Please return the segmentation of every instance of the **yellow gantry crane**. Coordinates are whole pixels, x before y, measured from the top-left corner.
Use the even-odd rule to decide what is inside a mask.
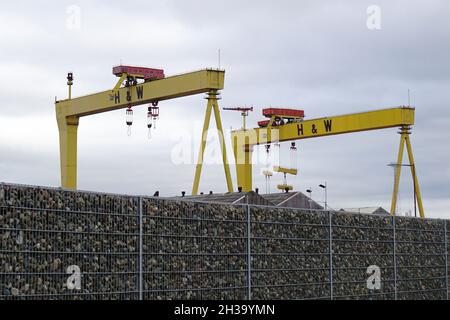
[[[226,149],[218,102],[220,95],[219,91],[224,88],[224,80],[225,70],[208,69],[169,77],[165,77],[163,70],[128,66],[113,67],[113,74],[120,78],[113,89],[72,99],[73,73],[68,74],[69,97],[65,100],[55,101],[56,114],[59,130],[60,154],[61,184],[63,188],[72,189],[77,189],[77,134],[79,122],[81,117],[122,109],[130,111],[132,107],[150,103],[154,108],[161,101],[199,94],[206,93],[208,102],[204,121],[202,137],[193,187],[192,194],[196,195],[198,191],[208,130],[212,111],[214,111],[219,138],[228,192],[233,192],[232,182],[226,153]]]
[[[204,120],[202,136],[192,191],[193,196],[198,194],[199,185],[207,136],[210,124],[211,113],[214,112],[219,138],[228,192],[234,192],[227,157],[219,106],[220,92],[224,86],[224,70],[208,69],[165,78],[163,70],[128,66],[113,67],[113,74],[120,78],[113,89],[72,99],[73,74],[69,73],[68,77],[69,95],[68,99],[56,101],[55,106],[59,131],[61,178],[61,187],[69,189],[77,189],[77,134],[80,117],[127,108],[127,116],[133,107],[150,103],[149,115],[154,116],[159,113],[150,112],[162,101],[206,92],[208,101]],[[245,128],[232,132],[232,142],[235,159],[238,188],[245,192],[252,190],[252,152],[255,145],[268,145],[281,142],[387,128],[399,127],[401,137],[392,198],[391,213],[395,214],[404,149],[406,145],[415,191],[415,196],[421,217],[425,217],[417,175],[409,136],[411,127],[414,123],[414,107],[399,107],[388,109],[308,120],[303,120],[303,111],[284,109],[284,113],[278,113],[279,109],[270,108],[265,115],[271,119],[260,123],[260,128],[250,129]],[[279,167],[274,170],[286,174],[296,174],[297,170]],[[286,182],[278,188],[290,189]]]
[[[357,132],[399,127],[401,137],[391,205],[391,213],[395,214],[404,149],[404,145],[406,144],[415,191],[415,195],[421,218],[425,217],[410,139],[411,126],[414,125],[414,115],[415,109],[411,107],[400,107],[387,109],[329,117],[308,120],[304,120],[299,115],[297,118],[287,117],[285,113],[281,114],[272,113],[269,120],[259,123],[260,128],[233,131],[231,136],[236,165],[236,170],[238,187],[246,192],[252,190],[252,156],[254,145],[268,145],[275,143]]]

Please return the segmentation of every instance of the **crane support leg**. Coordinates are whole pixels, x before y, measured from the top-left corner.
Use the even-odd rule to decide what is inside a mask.
[[[62,188],[71,189],[77,189],[77,133],[79,121],[79,117],[58,117],[59,136],[60,144],[60,156],[61,176]]]
[[[217,90],[213,90],[208,93],[207,98],[208,102],[203,126],[202,135],[196,168],[193,187],[192,191],[192,195],[197,195],[198,193],[204,155],[210,122],[211,114],[212,110],[214,110],[215,117],[217,129],[219,133],[219,140],[221,148],[223,162],[224,168],[227,184],[228,192],[233,192],[233,189],[229,165],[227,158],[225,142],[221,121],[219,107],[217,100],[218,100],[218,94]]]
[[[418,205],[421,218],[425,218],[423,206],[419,184],[417,175],[415,165],[410,139],[410,128],[405,126],[401,128],[400,135],[401,135],[399,149],[398,157],[395,170],[395,175],[394,186],[391,205],[391,214],[395,215],[396,213],[399,185],[403,160],[404,147],[406,143],[409,162],[410,167],[413,180],[414,190],[414,200]]]
[[[416,200],[415,198],[414,201],[417,201],[419,211],[421,218],[425,218],[425,216],[423,206],[420,189],[416,170],[413,154],[410,140],[409,135],[406,135],[405,141],[406,143],[408,154],[410,164],[411,172],[413,180]]]
[[[233,144],[233,149],[235,157],[236,165],[236,172],[238,189],[242,189],[243,192],[249,192],[253,190],[252,181],[252,164],[253,146],[249,145],[246,143],[239,143],[235,140]],[[237,136],[235,139],[239,139]]]
[[[395,171],[394,186],[391,204],[391,214],[394,215],[396,214],[396,211],[398,195],[399,185],[402,167],[404,150],[405,140],[406,133],[405,135],[402,130],[401,135],[400,142],[397,161],[395,168]]]
[[[204,151],[206,146],[207,136],[208,131],[210,122],[212,106],[213,104],[212,99],[211,100],[208,96],[208,102],[204,121],[200,146],[196,168],[193,187],[192,191],[192,195],[197,195],[198,193],[200,179],[202,168],[203,163]]]
[[[216,98],[213,101],[213,108],[215,116],[217,131],[218,129],[220,147],[221,147],[223,165],[224,167],[224,171],[226,179],[227,187],[228,192],[233,192],[233,186],[230,171],[227,155],[225,139],[222,125],[219,106]]]

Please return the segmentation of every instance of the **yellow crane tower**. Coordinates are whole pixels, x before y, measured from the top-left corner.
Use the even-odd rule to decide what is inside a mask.
[[[275,143],[357,132],[397,127],[401,128],[399,132],[401,137],[391,204],[391,213],[395,214],[404,148],[406,144],[410,167],[415,190],[415,195],[421,218],[425,217],[419,185],[410,139],[411,127],[414,123],[414,107],[400,107],[366,112],[314,119],[304,120],[298,115],[297,119],[290,118],[286,115],[287,109],[271,110],[270,119],[259,123],[259,128],[232,131],[232,145],[236,163],[237,185],[245,192],[252,190],[252,156],[254,145],[268,145]]]
[[[202,93],[206,93],[208,102],[204,121],[203,130],[192,193],[197,195],[202,170],[203,158],[212,111],[214,111],[222,155],[223,164],[228,191],[232,193],[233,187],[226,153],[226,149],[218,102],[220,95],[219,91],[224,88],[224,80],[225,70],[207,69],[169,77],[165,77],[163,70],[128,66],[120,66],[113,68],[113,74],[120,78],[113,89],[72,99],[73,73],[68,73],[69,98],[55,102],[56,114],[59,130],[60,154],[61,186],[68,189],[77,189],[77,131],[81,117],[127,108],[127,116],[131,116],[133,107],[144,104],[152,104],[149,108],[149,117],[157,115],[151,110],[157,106],[158,102]],[[131,126],[132,120],[127,118],[127,124]]]

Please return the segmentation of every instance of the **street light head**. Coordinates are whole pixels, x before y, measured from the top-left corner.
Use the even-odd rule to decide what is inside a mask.
[[[393,163],[389,163],[387,166],[395,168],[402,167],[413,167],[413,165],[409,164],[405,164]]]
[[[313,190],[309,189],[305,191],[308,193],[312,193],[312,191]]]
[[[326,186],[322,184],[321,184],[318,186],[324,189],[326,189]]]
[[[396,167],[399,165],[397,164],[392,162],[388,164],[387,165],[387,166],[392,167]]]

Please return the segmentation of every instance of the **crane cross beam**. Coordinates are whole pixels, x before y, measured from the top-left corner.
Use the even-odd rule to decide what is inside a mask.
[[[76,98],[58,101],[56,103],[56,110],[58,118],[73,117],[81,117],[138,105],[193,95],[201,93],[206,93],[212,90],[222,90],[224,86],[224,71],[209,69],[169,77],[159,80],[144,83],[128,87],[123,87],[117,90],[109,90]]]
[[[270,127],[250,129],[245,131],[241,130],[232,132],[232,139],[238,144],[249,145],[269,144],[273,142],[279,142],[326,136],[333,135],[356,132],[373,130],[396,127],[409,126],[414,125],[414,108],[408,107],[393,108],[329,117],[293,122],[283,125]]]

